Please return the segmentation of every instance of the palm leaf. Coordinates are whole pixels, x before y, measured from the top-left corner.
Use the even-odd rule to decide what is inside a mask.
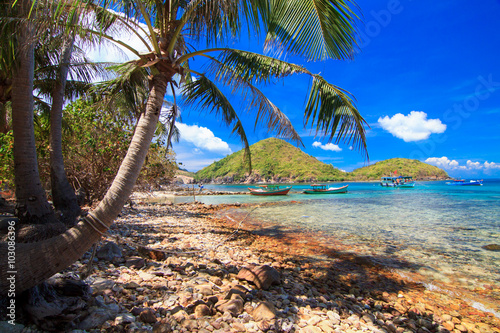
[[[218,59],[211,58],[212,62],[208,69],[208,73],[213,73],[217,79],[227,86],[232,87],[234,94],[238,89],[243,99],[248,110],[257,109],[255,127],[261,122],[265,123],[269,131],[274,130],[277,134],[280,137],[294,141],[298,144],[302,144],[301,138],[286,115],[275,105],[257,88],[251,82],[267,82],[273,77],[283,77],[299,71],[306,71],[302,67],[287,63],[268,57],[249,52],[234,50],[226,50],[220,55]]]
[[[271,8],[268,13],[266,42],[272,46],[280,45],[289,52],[296,55],[304,55],[313,60],[330,58],[337,59],[352,59],[357,43],[355,37],[357,33],[356,25],[358,17],[350,7],[350,5],[356,7],[351,0],[290,0],[288,1],[270,1]]]
[[[239,89],[244,85],[249,85],[248,81],[259,83],[269,83],[272,78],[282,78],[292,74],[306,74],[312,77],[312,85],[305,111],[305,126],[310,123],[312,127],[316,126],[316,134],[321,133],[331,141],[335,138],[336,142],[343,141],[348,143],[352,142],[357,149],[367,154],[365,128],[366,122],[361,116],[355,106],[350,93],[329,83],[320,76],[311,73],[303,67],[273,58],[245,51],[227,49],[219,55],[217,60],[212,61],[208,71],[213,73],[217,78],[235,89]],[[259,110],[258,117],[266,114],[270,126],[280,126],[271,116]],[[253,93],[254,88],[250,88]]]
[[[316,126],[316,134],[321,133],[331,141],[335,138],[336,143],[343,141],[348,144],[352,142],[353,146],[358,150],[364,152],[368,159],[366,136],[364,125],[368,125],[356,108],[353,101],[350,96],[350,93],[325,81],[320,75],[313,75],[313,81],[306,107],[304,124],[307,125],[310,121],[312,127],[315,122]]]
[[[195,80],[185,84],[182,91],[185,104],[205,111],[209,113],[214,113],[222,119],[227,126],[232,125],[233,127],[231,134],[236,134],[240,139],[244,145],[245,153],[245,157],[248,161],[249,169],[250,174],[252,169],[251,162],[251,154],[249,144],[242,123],[233,107],[229,101],[216,85],[205,76],[201,76]]]

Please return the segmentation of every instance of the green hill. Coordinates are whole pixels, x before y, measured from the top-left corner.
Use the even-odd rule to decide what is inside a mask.
[[[349,174],[349,179],[361,181],[366,180],[378,180],[384,176],[390,176],[397,172],[397,175],[404,175],[413,176],[413,178],[417,180],[436,179],[446,179],[450,177],[448,175],[444,170],[417,160],[413,160],[402,158],[395,158],[387,160],[381,161],[371,165],[357,169],[350,173]]]
[[[449,178],[448,174],[440,168],[415,160],[400,158],[395,158],[383,161],[346,173],[303,152],[298,148],[282,140],[274,138],[269,138],[258,142],[250,147],[252,158],[252,174],[248,175],[248,165],[244,158],[244,150],[241,150],[222,159],[197,172],[195,176],[196,181],[222,183],[254,182],[267,181],[282,182],[345,181],[349,180],[354,181],[380,180],[381,176],[392,176],[396,170],[398,175],[412,175],[416,180],[439,179],[445,179]]]
[[[200,181],[209,182],[254,182],[265,181],[288,182],[323,181],[344,180],[347,174],[330,165],[323,163],[290,144],[282,140],[274,138],[269,138],[258,142],[250,146],[252,161],[252,174],[248,176],[248,166],[244,158],[244,150],[241,150],[226,157],[212,164],[196,173],[196,179]]]

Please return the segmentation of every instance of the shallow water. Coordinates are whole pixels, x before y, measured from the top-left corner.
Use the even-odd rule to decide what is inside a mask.
[[[306,195],[299,193],[309,185],[294,185],[288,196],[262,197],[246,195],[212,196],[197,196],[196,200],[209,204],[224,203],[252,203],[282,201],[299,201],[292,205],[264,206],[253,211],[251,215],[253,219],[310,231],[320,230],[323,234],[352,248],[357,254],[370,256],[371,260],[392,268],[404,275],[419,276],[422,282],[430,286],[442,283],[474,292],[480,290],[500,290],[500,252],[487,251],[481,247],[490,244],[500,244],[500,180],[487,179],[482,186],[449,186],[442,182],[417,182],[416,188],[406,189],[383,188],[376,183],[337,183],[331,185],[337,187],[343,184],[349,184],[349,192],[345,194]],[[224,191],[245,191],[247,186],[239,185],[206,185],[208,189]],[[494,311],[500,311],[499,303]],[[493,298],[498,296],[493,292]]]

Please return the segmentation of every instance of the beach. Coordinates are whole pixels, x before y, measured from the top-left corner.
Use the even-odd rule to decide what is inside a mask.
[[[500,332],[500,319],[489,313],[473,307],[461,298],[441,290],[431,290],[382,266],[375,264],[364,256],[358,256],[339,245],[326,249],[319,242],[321,234],[296,231],[285,232],[270,225],[251,219],[253,207],[249,205],[243,214],[241,204],[209,205],[198,203],[172,204],[146,204],[137,201],[132,207],[124,208],[119,218],[99,245],[90,273],[84,281],[92,287],[82,297],[60,296],[67,305],[58,315],[43,317],[43,305],[38,305],[38,325],[24,327],[24,333],[40,329],[79,332],[148,332],[394,332]],[[87,272],[90,252],[59,275],[60,278],[77,277]],[[32,316],[37,315],[37,310],[32,310]]]

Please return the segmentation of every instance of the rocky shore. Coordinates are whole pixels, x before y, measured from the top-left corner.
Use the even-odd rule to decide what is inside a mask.
[[[421,284],[413,283],[363,257],[346,252],[318,247],[314,235],[298,232],[283,233],[257,223],[246,213],[233,213],[234,205],[213,206],[196,204],[154,205],[135,204],[123,210],[107,237],[97,246],[94,258],[91,251],[65,271],[52,278],[46,286],[28,295],[19,324],[10,328],[5,321],[0,323],[0,332],[37,332],[41,330],[64,332],[308,332],[383,332],[398,333],[449,332],[500,333],[500,320],[489,313],[478,310],[454,295],[426,290]]]

